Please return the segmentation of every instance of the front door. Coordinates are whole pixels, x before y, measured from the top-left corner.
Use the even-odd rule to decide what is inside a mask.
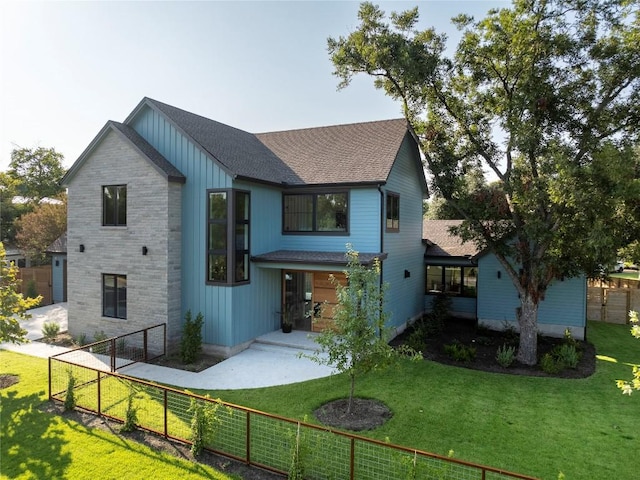
[[[313,295],[313,273],[300,271],[284,271],[284,282],[283,315],[287,316],[292,324],[294,329],[308,331],[312,331],[313,307],[312,299]]]
[[[325,328],[332,325],[333,311],[337,303],[335,286],[330,279],[331,274],[343,285],[346,281],[344,272],[326,272],[284,271],[283,290],[283,309],[284,315],[288,315],[291,320],[294,329],[315,332],[320,332]]]

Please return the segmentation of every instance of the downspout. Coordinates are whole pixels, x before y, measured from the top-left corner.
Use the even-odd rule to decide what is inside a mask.
[[[382,189],[382,184],[378,184],[377,188],[380,194],[380,238],[379,242],[380,246],[380,253],[383,254],[384,252],[384,239],[385,217],[385,210],[384,193]],[[379,288],[382,292],[383,284],[383,263],[381,260],[380,265]],[[384,312],[382,302],[379,307],[380,312],[379,314],[381,319]],[[379,336],[382,337],[382,330],[379,330]]]

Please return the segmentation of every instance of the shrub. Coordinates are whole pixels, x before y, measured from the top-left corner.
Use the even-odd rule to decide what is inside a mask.
[[[67,372],[68,374],[68,378],[67,389],[64,402],[64,410],[67,411],[74,410],[76,405],[75,388],[76,380],[70,367]]]
[[[202,336],[201,331],[204,321],[202,313],[198,313],[195,319],[192,319],[191,310],[188,310],[185,315],[185,322],[183,328],[180,349],[181,358],[183,363],[188,364],[194,363],[198,358],[202,350]]]
[[[87,337],[86,333],[81,333],[76,337],[74,338],[74,342],[76,345],[83,346],[87,344]]]
[[[45,341],[50,342],[54,341],[60,331],[60,325],[55,322],[45,322],[42,329],[42,333],[45,339]]]
[[[540,367],[545,373],[550,374],[556,374],[560,372],[564,368],[563,364],[556,359],[551,353],[547,353],[542,356],[540,363]]]
[[[222,404],[220,398],[210,402],[207,394],[203,399],[191,398],[188,412],[192,414],[191,423],[191,438],[192,443],[191,450],[192,454],[197,457],[207,445],[211,445],[215,437],[215,428],[222,421],[218,415],[218,410]],[[229,407],[226,407],[227,412],[230,416],[233,410]]]
[[[461,362],[467,363],[475,360],[476,354],[476,348],[472,346],[466,346],[458,342],[450,344],[444,345],[444,350],[446,354],[456,361]]]
[[[498,348],[497,352],[496,357],[498,364],[505,368],[507,368],[512,365],[512,364],[515,359],[515,347],[504,344]]]
[[[99,354],[107,354],[108,350],[108,344],[104,343],[93,348],[93,352]],[[94,342],[102,342],[108,338],[104,331],[99,331],[101,332],[95,332],[93,338]]]
[[[426,340],[427,336],[422,326],[419,327],[414,329],[409,335],[406,342],[409,347],[410,348],[417,352],[425,353],[427,345]]]
[[[32,279],[27,282],[26,288],[25,295],[28,298],[34,299],[38,297],[37,285],[36,284],[35,280]]]
[[[519,341],[519,334],[516,329],[514,325],[510,323],[505,321],[503,324],[503,328],[504,338],[507,344],[512,345],[518,345]]]
[[[125,415],[125,419],[123,424],[120,430],[122,432],[131,432],[136,429],[136,425],[138,421],[137,412],[138,408],[134,406],[135,392],[131,384],[129,394],[127,400],[127,405]]]
[[[563,343],[563,344],[555,346],[552,353],[558,362],[563,365],[563,368],[566,367],[575,369],[579,362],[581,355],[576,349],[575,345]]]

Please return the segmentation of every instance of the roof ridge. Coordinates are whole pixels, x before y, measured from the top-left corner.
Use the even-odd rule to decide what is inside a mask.
[[[376,123],[406,121],[405,117],[397,117],[399,118],[389,119],[376,120],[361,122],[353,122],[340,124],[326,125],[311,127],[307,127],[290,129],[270,131],[254,133],[256,136],[272,134],[317,130],[336,128],[346,127],[358,125],[368,125]]]

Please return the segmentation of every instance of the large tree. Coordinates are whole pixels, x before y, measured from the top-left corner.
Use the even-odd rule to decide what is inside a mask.
[[[46,257],[46,249],[59,237],[66,231],[67,219],[67,199],[66,194],[61,194],[50,202],[46,201],[36,206],[32,211],[21,216],[16,223],[16,242],[21,251],[35,264],[41,264],[45,263]]]
[[[11,160],[7,174],[19,182],[18,193],[35,204],[45,197],[53,197],[64,191],[60,184],[65,172],[62,164],[64,157],[53,148],[36,147],[38,148],[16,148],[11,153]]]
[[[537,309],[552,281],[592,271],[597,263],[611,263],[619,246],[619,229],[628,197],[637,186],[630,181],[637,173],[628,143],[637,140],[640,115],[640,17],[638,3],[624,0],[515,0],[510,8],[491,10],[480,22],[463,14],[453,19],[463,35],[452,57],[445,53],[446,37],[432,29],[418,30],[418,9],[391,14],[389,22],[378,7],[364,2],[359,9],[360,26],[346,37],[329,38],[328,47],[341,88],[347,86],[355,74],[364,73],[375,78],[375,86],[402,103],[404,112],[419,140],[432,180],[431,188],[444,197],[465,220],[457,232],[465,239],[494,252],[520,294],[520,306],[516,313],[521,333],[517,360],[528,365],[537,362]],[[470,167],[490,172],[501,184],[492,194],[468,191],[460,179]]]

